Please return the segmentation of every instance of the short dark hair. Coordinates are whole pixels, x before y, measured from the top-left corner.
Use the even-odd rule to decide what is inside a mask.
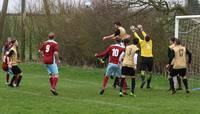
[[[139,39],[135,38],[133,40],[133,44],[136,45],[139,43]]]
[[[120,37],[116,37],[115,39],[116,43],[120,43],[121,42],[121,38]]]
[[[176,43],[176,45],[180,45],[181,44],[181,40],[177,38],[175,41]]]
[[[176,39],[177,38],[173,37],[169,39],[171,40],[169,41],[172,41],[174,43]]]
[[[55,37],[55,33],[51,32],[48,34],[48,38],[50,39],[54,39]]]
[[[117,21],[115,22],[113,23],[119,26],[121,26],[121,23],[119,21]]]
[[[130,39],[128,38],[124,39],[123,38],[123,42],[126,44],[130,43]]]
[[[149,35],[146,35],[145,37],[145,41],[150,41],[150,39],[151,39]]]
[[[13,44],[18,40],[14,39],[12,41],[11,39],[11,44]]]

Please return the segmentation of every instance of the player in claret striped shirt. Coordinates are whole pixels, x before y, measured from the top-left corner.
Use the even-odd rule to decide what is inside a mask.
[[[121,77],[121,72],[120,63],[119,59],[121,55],[124,50],[124,48],[125,47],[121,46],[120,42],[121,44],[121,39],[119,38],[114,39],[116,40],[116,44],[112,45],[111,45],[103,52],[99,54],[95,54],[96,57],[99,58],[97,57],[102,57],[109,56],[109,63],[107,67],[105,75],[103,81],[103,85],[102,89],[100,93],[102,95],[104,92],[106,88],[109,77],[113,75],[117,77]]]
[[[43,43],[39,50],[39,51],[43,57],[43,61],[47,68],[48,72],[48,73],[50,76],[49,80],[50,82],[51,87],[50,91],[54,94],[52,95],[58,95],[57,90],[56,92],[56,87],[58,80],[59,75],[57,74],[59,73],[58,70],[57,64],[61,63],[60,62],[58,54],[58,44],[55,40],[54,42],[55,35],[54,33],[50,33],[48,36],[49,39]]]

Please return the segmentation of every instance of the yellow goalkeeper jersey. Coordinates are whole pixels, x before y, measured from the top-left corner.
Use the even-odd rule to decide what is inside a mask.
[[[153,45],[152,44],[152,40],[150,39],[151,40],[147,42],[146,40],[141,39],[137,33],[138,32],[134,32],[134,36],[139,39],[139,41],[141,49],[141,56],[144,57],[153,57],[152,50]],[[142,34],[144,38],[145,38],[147,34],[143,31],[142,30]]]

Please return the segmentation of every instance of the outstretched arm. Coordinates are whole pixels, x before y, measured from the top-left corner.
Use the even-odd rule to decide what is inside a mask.
[[[143,41],[139,36],[136,31],[138,29],[136,27],[132,25],[133,26],[130,26],[131,31],[132,31],[135,38],[139,39],[139,42]]]
[[[97,57],[104,57],[108,55],[110,51],[110,47],[108,47],[105,51],[99,54],[98,55],[96,52],[95,57],[99,58]]]

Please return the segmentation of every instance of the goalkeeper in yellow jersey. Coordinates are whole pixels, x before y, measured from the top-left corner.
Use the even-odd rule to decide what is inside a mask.
[[[137,28],[133,26],[130,26],[130,30],[131,29],[133,33],[135,38],[139,39],[139,42],[141,50],[141,76],[142,82],[140,88],[143,88],[146,82],[147,82],[147,88],[148,90],[151,86],[150,87],[152,75],[153,61],[152,47],[153,47],[151,38],[150,37],[150,36],[145,33],[143,29],[142,25],[138,25]],[[136,31],[137,30],[141,31],[144,38],[145,39],[140,38]],[[145,80],[145,71],[147,70],[149,74],[147,78],[147,80]]]

